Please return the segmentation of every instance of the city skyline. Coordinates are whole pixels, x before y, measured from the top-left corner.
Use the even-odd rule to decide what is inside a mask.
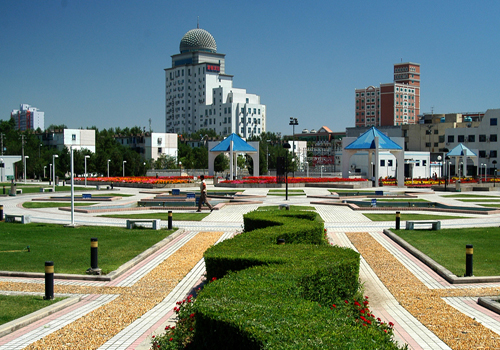
[[[336,132],[355,125],[354,89],[390,82],[393,64],[401,62],[419,62],[422,67],[421,113],[481,112],[498,107],[495,84],[499,74],[495,60],[498,56],[500,35],[495,25],[500,3],[489,1],[474,3],[455,1],[404,3],[392,1],[372,2],[367,1],[320,3],[287,2],[287,6],[261,1],[242,4],[225,1],[210,4],[199,1],[172,4],[162,1],[9,1],[0,3],[0,119],[8,120],[11,111],[23,103],[35,106],[45,113],[45,126],[63,124],[71,128],[96,126],[100,128],[141,126],[149,130],[149,118],[154,132],[165,132],[165,68],[169,67],[172,55],[178,53],[180,40],[187,31],[196,27],[198,16],[200,27],[214,35],[218,51],[226,55],[226,73],[234,76],[234,86],[260,96],[267,109],[267,131],[290,134],[289,117],[297,118],[299,124],[295,131],[318,129],[324,125]]]

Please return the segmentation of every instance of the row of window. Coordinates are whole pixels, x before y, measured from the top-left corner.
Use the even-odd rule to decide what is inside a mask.
[[[497,134],[490,134],[489,138],[487,136],[483,134],[484,135],[479,135],[479,142],[497,142]],[[457,142],[465,142],[467,139],[467,142],[475,142],[475,135],[458,135],[457,138]],[[448,135],[448,142],[451,143],[455,142],[455,136],[453,135]]]
[[[371,96],[375,96],[375,92],[368,92],[367,91],[366,96],[370,96],[371,93]],[[366,94],[362,93],[361,92],[361,97],[364,97],[365,95]],[[356,97],[359,97],[360,95],[359,93],[356,93]],[[381,92],[377,91],[377,95],[380,95],[380,93]]]

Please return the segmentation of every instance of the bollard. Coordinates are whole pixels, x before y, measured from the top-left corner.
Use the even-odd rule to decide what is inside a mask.
[[[53,261],[46,261],[45,264],[45,293],[44,300],[53,300],[54,298],[54,265]]]
[[[6,188],[4,184],[3,186],[3,193],[5,196],[6,192]]]
[[[400,223],[401,219],[400,217],[400,213],[398,210],[396,213],[396,228],[394,229],[399,230],[400,230]]]
[[[93,270],[97,270],[98,268],[98,239],[96,238],[91,238],[91,269]]]
[[[0,205],[0,221],[3,221],[4,220],[3,205]]]
[[[465,277],[469,277],[473,276],[473,245],[466,245],[466,270]]]
[[[173,221],[172,215],[172,211],[168,211],[168,230],[172,230],[172,219]]]

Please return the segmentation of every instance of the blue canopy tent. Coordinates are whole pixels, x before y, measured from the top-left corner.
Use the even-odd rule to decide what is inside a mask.
[[[237,175],[236,159],[237,153],[245,153],[250,155],[253,161],[254,177],[259,175],[259,141],[247,142],[235,133],[233,133],[211,149],[209,146],[209,175],[214,175],[214,161],[217,156],[222,153],[229,153],[230,161],[230,174]]]
[[[399,188],[404,186],[404,152],[403,148],[393,141],[391,139],[374,127],[373,127],[358,137],[355,141],[344,147],[342,154],[342,176],[347,178],[349,175],[349,170],[350,158],[359,151],[368,151],[368,164],[374,163],[374,169],[370,166],[368,176],[370,180],[372,178],[379,179],[379,150],[388,151],[395,156],[397,167],[397,179]]]

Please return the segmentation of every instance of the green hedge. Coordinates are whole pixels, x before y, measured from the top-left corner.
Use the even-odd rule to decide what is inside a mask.
[[[199,349],[304,349],[308,348],[341,349],[398,349],[391,341],[391,337],[380,328],[363,325],[355,315],[348,302],[359,296],[359,254],[349,249],[328,245],[324,237],[323,223],[318,220],[315,213],[305,212],[255,212],[244,215],[245,232],[230,240],[225,241],[207,250],[204,255],[208,279],[216,277],[217,281],[206,285],[195,302],[196,324],[193,347]],[[275,244],[278,238],[285,238],[286,245]],[[332,307],[336,303],[344,308]]]

